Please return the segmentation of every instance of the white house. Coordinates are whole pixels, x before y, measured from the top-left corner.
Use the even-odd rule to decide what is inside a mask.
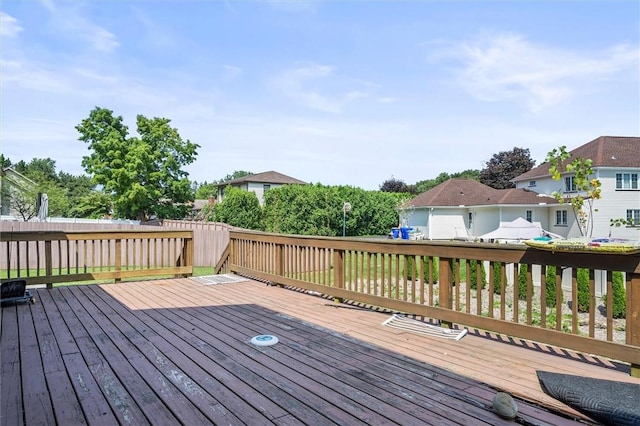
[[[217,188],[217,202],[223,201],[224,193],[224,189],[228,186],[238,187],[239,188],[246,191],[251,191],[255,193],[261,205],[264,205],[264,193],[270,189],[289,184],[305,184],[307,183],[297,179],[274,171],[269,171],[261,173],[249,175],[219,184]]]
[[[610,236],[635,239],[640,238],[640,137],[620,137],[602,136],[571,151],[569,162],[576,158],[591,159],[594,175],[601,183],[601,198],[593,201],[594,212],[585,211],[593,220],[592,236]],[[568,198],[577,194],[573,182],[573,173],[564,173],[559,181],[553,180],[549,173],[549,163],[544,163],[513,179],[517,188],[524,188],[543,194],[550,194],[556,190]],[[582,235],[570,204],[549,206],[547,219],[550,225],[549,231],[568,237],[576,237]],[[610,223],[612,219],[625,219],[631,221],[631,225],[611,228]]]
[[[415,230],[423,233],[427,240],[449,240],[454,239],[471,240],[496,229],[501,225],[521,217],[531,222],[538,222],[544,230],[548,227],[548,206],[558,203],[553,197],[542,195],[527,189],[495,189],[471,179],[451,179],[419,195],[409,202],[413,210],[409,219],[409,226]]]
[[[513,179],[516,188],[499,190],[491,188],[476,181],[465,179],[451,179],[417,196],[409,201],[412,211],[408,225],[423,233],[428,240],[466,239],[473,240],[519,217],[538,223],[543,229],[565,237],[579,236],[580,232],[570,204],[559,204],[550,194],[560,189],[568,197],[573,194],[571,174],[564,174],[560,181],[554,181],[549,173],[549,163],[544,163]],[[623,238],[640,238],[640,188],[638,180],[640,173],[640,137],[600,137],[570,152],[572,158],[580,157],[593,160],[594,175],[601,181],[601,199],[593,201],[595,210],[592,214],[594,223],[592,236],[613,236]],[[611,228],[609,219],[631,219],[634,225]]]

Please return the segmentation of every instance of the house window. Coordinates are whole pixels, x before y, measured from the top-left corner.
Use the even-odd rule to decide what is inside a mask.
[[[269,184],[264,184],[263,187],[263,193],[266,193],[269,189],[270,191],[271,185]]]
[[[530,182],[529,180],[529,185],[527,186],[531,187],[535,187],[536,186],[536,182],[535,180],[531,180]]]
[[[556,218],[555,225],[558,226],[567,226],[567,210],[559,210],[557,211],[556,212]]]
[[[640,226],[640,209],[628,209],[627,212],[627,219],[631,225],[632,226]]]
[[[473,214],[474,213],[470,212],[468,214],[468,228],[471,229],[472,229],[473,221]]]
[[[638,173],[616,173],[616,189],[630,189],[635,190],[639,189],[638,182]]]
[[[528,222],[532,222],[532,214],[533,216],[532,210],[526,210],[525,215],[526,215],[526,219]]]
[[[565,177],[565,192],[576,192],[576,187],[573,176],[569,176],[571,177]]]

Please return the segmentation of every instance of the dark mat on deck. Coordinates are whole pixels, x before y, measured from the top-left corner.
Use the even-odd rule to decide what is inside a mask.
[[[545,393],[599,422],[608,425],[640,425],[640,380],[637,384],[563,374],[541,371],[537,371],[538,378],[542,388]]]

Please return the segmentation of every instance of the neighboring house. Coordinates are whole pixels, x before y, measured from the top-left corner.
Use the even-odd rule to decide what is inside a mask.
[[[591,159],[594,174],[601,184],[601,198],[594,201],[594,212],[587,212],[593,218],[593,229],[592,236],[597,237],[611,235],[615,237],[636,239],[640,237],[640,137],[620,137],[602,136],[571,151],[570,161],[576,158]],[[513,179],[517,188],[526,188],[540,193],[549,194],[558,191],[568,198],[576,194],[572,173],[564,173],[559,181],[553,180],[549,173],[549,163],[544,163]],[[580,230],[570,203],[549,207],[548,218],[551,226],[549,231],[568,237],[580,237]],[[630,219],[633,225],[616,228],[610,228],[610,219]]]
[[[218,185],[217,196],[217,202],[223,201],[224,195],[224,190],[228,185],[247,191],[251,191],[255,193],[261,205],[264,205],[264,194],[270,189],[290,184],[306,184],[306,182],[282,174],[274,171],[269,171],[261,173],[249,175],[233,180],[222,183]]]
[[[427,240],[449,240],[454,239],[471,240],[496,229],[503,223],[510,222],[521,216],[530,222],[538,222],[544,230],[549,225],[547,211],[549,205],[558,203],[553,197],[541,195],[526,189],[495,189],[474,180],[466,179],[451,179],[419,195],[409,202],[413,210],[409,219],[409,226],[415,230],[423,233]]]
[[[513,179],[517,188],[497,190],[472,180],[462,179],[451,179],[413,198],[409,203],[412,207],[409,224],[415,231],[422,232],[428,240],[444,240],[457,239],[472,240],[520,217],[530,222],[539,223],[543,229],[564,237],[577,237],[580,233],[570,204],[559,204],[550,194],[560,189],[568,196],[573,195],[571,174],[564,174],[560,181],[554,181],[549,173],[549,163],[543,164]],[[593,236],[608,236],[611,230],[613,236],[623,238],[640,238],[640,184],[638,180],[640,173],[640,137],[600,137],[570,152],[572,158],[579,157],[593,160],[594,173],[601,183],[601,199],[594,201],[594,225]],[[630,218],[636,225],[610,229],[610,219],[623,219]]]
[[[37,201],[35,194],[31,193],[36,186],[35,182],[13,169],[14,167],[10,166],[1,169],[0,178],[0,214],[3,216],[10,216],[14,218],[29,219],[22,216],[28,210],[33,210]]]

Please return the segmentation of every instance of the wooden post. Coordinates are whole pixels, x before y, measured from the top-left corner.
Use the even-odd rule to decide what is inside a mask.
[[[341,289],[344,289],[345,281],[345,270],[344,268],[345,254],[344,250],[334,249],[333,256],[334,278],[334,287]],[[343,298],[335,297],[334,301],[341,303]]]
[[[452,269],[453,259],[449,258],[441,258],[439,260],[439,287],[438,304],[440,308],[452,309],[453,305],[452,295],[453,285],[452,279],[453,277],[453,271]],[[452,328],[452,323],[447,321],[442,321],[441,325],[448,328]]]
[[[52,240],[45,240],[45,274],[48,278],[52,276]],[[47,285],[47,289],[52,289],[53,285],[50,281],[45,285]]]
[[[638,347],[640,346],[640,273],[628,273],[627,286],[627,310],[626,333],[626,344]],[[630,373],[633,377],[640,378],[640,365],[636,364],[631,364],[631,369]]]
[[[275,275],[279,277],[282,277],[284,273],[284,256],[283,254],[284,248],[282,244],[276,244],[275,247]]]
[[[116,239],[115,242],[115,251],[114,258],[115,270],[117,274],[115,279],[115,283],[119,283],[122,281],[121,276],[121,243],[122,239]]]

